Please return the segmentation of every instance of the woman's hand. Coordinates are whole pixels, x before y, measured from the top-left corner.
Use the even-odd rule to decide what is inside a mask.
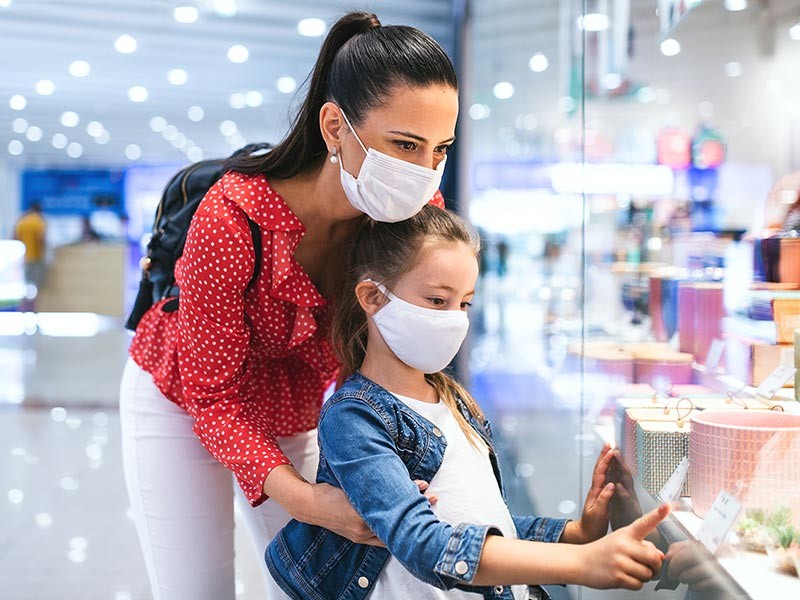
[[[264,485],[264,492],[285,508],[290,515],[298,521],[323,527],[356,543],[384,547],[384,543],[376,537],[352,506],[342,490],[324,483],[312,484],[308,482],[290,465],[282,465],[272,470]],[[425,481],[415,481],[421,493],[425,493],[429,485]],[[426,496],[431,504],[435,504],[438,499],[434,496]]]
[[[609,504],[615,492],[615,483],[608,483],[607,475],[610,462],[615,454],[608,443],[601,451],[593,471],[591,486],[588,492],[580,520],[568,523],[561,540],[566,543],[584,544],[600,539],[607,533],[609,522]]]
[[[576,549],[583,553],[582,560],[584,567],[580,584],[600,589],[622,588],[633,590],[640,590],[644,583],[650,580],[660,571],[665,555],[646,539],[670,513],[670,506],[666,504],[641,517],[628,526],[613,532],[601,539]]]

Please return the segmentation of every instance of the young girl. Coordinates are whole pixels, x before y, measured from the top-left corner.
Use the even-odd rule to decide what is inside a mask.
[[[604,480],[612,452],[607,446],[600,455],[581,520],[574,522],[551,518],[511,516],[506,505],[490,425],[466,390],[442,372],[457,352],[468,330],[467,311],[477,276],[477,243],[462,220],[446,211],[428,206],[413,218],[394,224],[370,222],[356,239],[334,319],[333,342],[347,380],[322,409],[319,424],[320,461],[317,479],[341,488],[363,519],[387,548],[355,544],[321,527],[291,521],[267,548],[266,559],[271,574],[288,595],[299,600],[375,598],[382,600],[499,598],[519,600],[529,598],[527,584],[577,584],[600,588],[621,587],[637,590],[660,570],[663,554],[644,539],[669,512],[667,505],[608,535],[608,504],[615,487]],[[414,481],[430,481],[426,497]]]

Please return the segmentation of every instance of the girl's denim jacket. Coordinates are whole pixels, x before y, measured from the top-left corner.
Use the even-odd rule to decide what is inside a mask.
[[[366,598],[391,554],[417,578],[440,589],[460,588],[483,594],[485,599],[513,599],[509,586],[479,587],[469,585],[475,576],[486,535],[503,535],[493,525],[464,523],[455,526],[439,521],[414,480],[431,481],[441,466],[447,443],[440,429],[378,385],[356,372],[324,405],[319,420],[320,459],[317,480],[342,489],[354,507],[377,537],[385,543],[387,548],[356,544],[326,529],[294,520],[282,529],[266,550],[265,557],[270,573],[287,594],[297,600],[353,600]],[[519,539],[557,543],[568,520],[537,517],[518,517],[513,518]],[[491,463],[501,491],[505,497],[489,421],[474,418],[462,401],[458,407],[490,449]]]

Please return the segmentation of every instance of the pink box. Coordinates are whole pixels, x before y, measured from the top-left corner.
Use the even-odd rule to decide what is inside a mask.
[[[771,508],[778,491],[788,489],[800,490],[800,415],[764,410],[709,410],[693,413],[691,417],[692,426],[689,438],[689,477],[694,512],[701,517],[705,517],[719,493],[723,490],[742,497],[746,508]]]
[[[678,289],[678,320],[679,348],[681,352],[691,353],[694,351],[695,329],[695,309],[696,291],[694,282],[680,282]]]
[[[666,353],[662,355],[640,355],[634,360],[635,372],[635,383],[649,384],[658,390],[668,390],[672,385],[685,384],[691,384],[693,375],[692,370],[692,355],[685,353]]]

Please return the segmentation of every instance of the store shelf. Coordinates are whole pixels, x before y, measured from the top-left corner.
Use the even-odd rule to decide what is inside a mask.
[[[725,580],[748,597],[757,600],[800,598],[800,578],[784,574],[778,571],[772,559],[767,555],[743,550],[737,544],[737,540],[734,534],[716,557],[708,556],[708,560],[714,562],[720,581]],[[682,498],[680,506],[673,510],[670,520],[679,527],[672,527],[670,534],[664,536],[672,543],[685,540],[697,541],[696,535],[703,521],[691,511],[691,498]],[[701,367],[695,366],[696,383],[722,393],[734,389],[746,395],[755,397],[755,389],[726,374],[708,373]],[[613,418],[604,414],[595,423],[594,432],[604,442],[614,444],[616,439]],[[800,413],[800,404],[794,398],[794,389],[786,388],[779,391],[772,401],[781,405],[786,412]],[[644,512],[654,507],[661,502],[636,482],[636,491]],[[736,591],[731,591],[727,597],[739,597]]]

